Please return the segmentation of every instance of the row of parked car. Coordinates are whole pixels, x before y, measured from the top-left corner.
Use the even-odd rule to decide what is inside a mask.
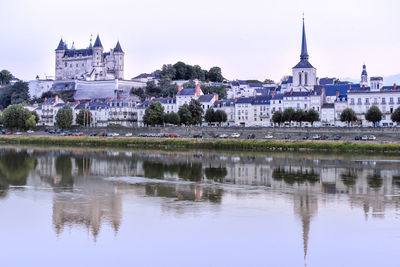
[[[178,134],[161,133],[141,133],[136,136],[141,137],[157,137],[162,138],[166,137],[171,138],[176,138],[181,136]]]

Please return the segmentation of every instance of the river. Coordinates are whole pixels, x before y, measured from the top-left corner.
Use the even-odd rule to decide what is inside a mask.
[[[99,149],[24,147],[2,146],[0,150],[0,236],[1,266],[241,266],[400,266],[400,156],[296,152],[243,153],[203,150],[194,151],[118,150],[107,151]]]

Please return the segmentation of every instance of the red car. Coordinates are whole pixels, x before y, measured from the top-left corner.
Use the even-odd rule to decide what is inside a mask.
[[[176,138],[181,136],[177,134],[168,134],[167,137]]]
[[[81,132],[75,132],[74,131],[73,136],[83,136],[83,133]]]

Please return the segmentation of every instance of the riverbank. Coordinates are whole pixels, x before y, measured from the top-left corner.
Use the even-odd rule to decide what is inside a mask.
[[[131,137],[133,138],[119,137],[106,138],[100,137],[69,137],[47,136],[0,136],[0,144],[40,145],[50,146],[96,147],[153,148],[170,149],[178,148],[193,149],[214,149],[244,151],[269,151],[273,150],[292,151],[335,151],[358,152],[381,152],[400,153],[400,143],[396,142],[366,142],[360,141],[356,142],[344,141],[277,141],[252,140],[232,139],[221,140],[219,139],[185,139],[181,138],[177,139],[167,138],[143,138]]]

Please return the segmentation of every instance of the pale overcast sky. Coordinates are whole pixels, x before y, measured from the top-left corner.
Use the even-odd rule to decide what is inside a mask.
[[[207,69],[213,66],[220,66],[225,77],[232,79],[261,79],[270,78],[277,80],[291,73],[291,68],[298,62],[300,52],[302,13],[305,12],[306,29],[310,61],[317,69],[318,77],[348,77],[359,78],[362,64],[366,62],[369,75],[383,76],[400,73],[400,21],[398,17],[400,2],[396,0],[338,0],[332,1],[310,0],[289,1],[251,0],[242,1],[230,0],[204,0],[200,1],[180,0],[115,0],[111,1],[99,0],[94,1],[78,0],[57,1],[53,0],[2,0],[0,20],[0,69],[8,69],[20,79],[32,79],[37,75],[54,75],[54,51],[61,37],[71,45],[74,40],[76,48],[86,48],[89,44],[90,35],[99,33],[105,50],[113,48],[119,39],[125,54],[125,80],[144,72],[150,72],[161,67],[163,63],[174,63],[180,60],[190,64],[197,64]]]

